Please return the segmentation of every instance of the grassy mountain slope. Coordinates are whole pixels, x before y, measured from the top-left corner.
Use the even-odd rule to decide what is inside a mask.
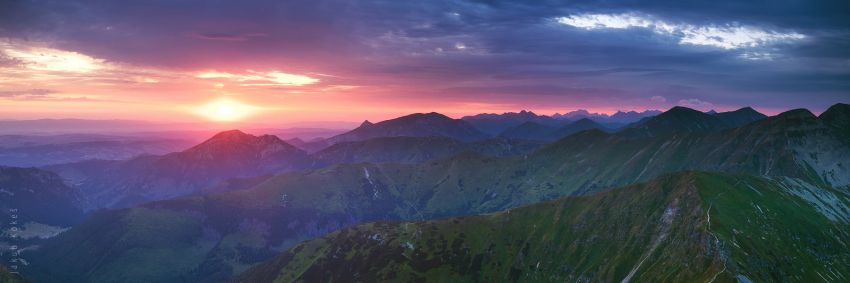
[[[493,282],[636,281],[649,282],[727,282],[737,280],[814,282],[823,280],[838,281],[847,280],[850,275],[850,253],[846,252],[850,236],[847,219],[838,220],[827,217],[832,213],[850,216],[847,210],[822,210],[818,202],[795,194],[787,182],[750,176],[701,173],[679,173],[658,178],[649,182],[591,196],[566,198],[487,215],[418,222],[381,222],[358,225],[301,244],[270,261],[251,269],[235,280],[239,282],[327,282],[374,281]],[[850,203],[847,195],[833,190],[812,187],[810,193],[837,196],[833,204],[846,208]]]

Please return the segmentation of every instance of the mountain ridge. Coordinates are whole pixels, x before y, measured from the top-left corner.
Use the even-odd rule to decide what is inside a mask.
[[[487,138],[487,135],[479,131],[468,122],[458,119],[453,119],[441,114],[434,112],[429,113],[416,113],[376,123],[366,121],[357,128],[350,131],[327,139],[331,144],[340,142],[357,141],[380,137],[409,136],[440,136],[449,137],[464,141],[473,141]]]

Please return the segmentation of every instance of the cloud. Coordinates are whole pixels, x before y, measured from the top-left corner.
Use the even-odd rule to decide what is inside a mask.
[[[685,44],[711,46],[726,49],[734,49],[754,47],[776,43],[797,41],[806,37],[802,34],[791,32],[785,32],[773,31],[751,26],[744,26],[737,24],[707,25],[697,25],[667,22],[651,16],[646,16],[633,13],[624,13],[620,14],[582,14],[555,18],[558,23],[588,30],[607,29],[625,29],[638,28],[649,29],[656,33],[674,37],[678,39],[679,44]]]
[[[712,109],[714,108],[714,104],[694,98],[689,98],[691,99],[683,99],[678,101],[678,105],[703,111],[707,111]]]
[[[95,101],[91,98],[86,96],[66,95],[62,95],[58,90],[44,89],[24,89],[22,90],[12,90],[0,91],[0,99],[4,99],[20,101]]]
[[[0,97],[12,98],[33,97],[44,97],[57,92],[58,91],[46,89],[27,89],[25,90],[10,90],[0,91]]]
[[[196,75],[197,78],[208,79],[220,79],[218,78],[233,80],[242,83],[241,86],[301,86],[314,84],[320,81],[319,79],[306,76],[286,73],[278,71],[262,72],[248,70],[246,74],[236,74],[232,73],[211,71],[207,72],[203,72]]]
[[[191,36],[195,38],[208,40],[221,41],[246,41],[255,38],[261,38],[269,36],[265,33],[220,33],[210,32],[208,33],[192,33]]]
[[[101,59],[97,59],[80,53],[50,48],[30,46],[8,42],[0,42],[0,55],[6,57],[24,67],[31,70],[40,71],[51,71],[66,72],[83,73],[95,71],[104,68],[105,62]]]
[[[665,103],[667,102],[666,98],[662,96],[656,96],[658,95],[650,97],[650,100],[657,103]]]

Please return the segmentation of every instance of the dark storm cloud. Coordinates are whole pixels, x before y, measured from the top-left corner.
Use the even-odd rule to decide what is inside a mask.
[[[719,105],[767,102],[820,109],[840,100],[847,102],[850,52],[850,2],[846,1],[637,1],[585,1],[567,4],[561,1],[230,1],[10,1],[0,3],[0,37],[48,41],[59,47],[118,62],[183,69],[280,69],[331,74],[346,78],[347,83],[361,85],[407,85],[414,89],[432,88],[428,94],[438,99],[476,95],[486,101],[489,94],[516,95],[518,101],[538,96],[563,95],[565,100],[578,101],[589,96],[628,101],[662,95],[671,102],[693,98]],[[681,44],[677,37],[639,28],[587,30],[557,23],[556,18],[587,13],[607,14],[628,13],[650,15],[666,22],[705,26],[735,24],[804,35],[803,41],[731,49]]]

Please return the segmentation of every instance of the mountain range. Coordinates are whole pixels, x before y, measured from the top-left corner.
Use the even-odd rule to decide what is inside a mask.
[[[42,248],[30,254],[34,259],[26,274],[39,281],[89,282],[94,281],[148,282],[155,281],[223,281],[306,240],[355,224],[381,220],[422,221],[432,219],[495,212],[567,196],[604,194],[616,187],[645,182],[671,173],[693,170],[746,174],[761,177],[740,177],[757,189],[779,189],[803,199],[829,220],[844,221],[850,187],[850,142],[847,138],[850,113],[847,106],[839,103],[817,117],[805,109],[792,110],[773,117],[723,120],[714,115],[678,107],[613,134],[594,129],[575,133],[530,153],[503,157],[464,152],[454,156],[407,164],[382,162],[387,160],[408,161],[411,155],[383,157],[375,163],[336,164],[309,170],[280,173],[222,193],[193,195],[153,202],[126,209],[97,211],[72,229],[46,241]],[[641,267],[632,274],[622,266],[633,266],[636,258],[656,257],[651,251],[646,257],[636,253],[618,263],[574,263],[604,273],[606,277],[566,270],[558,274],[580,278],[618,278],[626,274],[639,279]],[[309,271],[310,264],[277,259],[278,265],[261,265],[265,271],[252,270],[245,276],[270,276],[270,271],[293,267]],[[676,183],[731,178],[726,175],[699,174],[675,177]],[[371,264],[370,258],[359,258],[361,254],[385,253],[378,247],[349,247],[359,261]],[[647,233],[640,240],[621,243],[624,249],[639,250],[653,233]],[[741,269],[744,278],[765,278],[764,268]],[[454,263],[439,261],[436,273],[451,276]],[[770,250],[755,237],[752,245],[760,254]],[[525,278],[530,266],[517,265],[517,278]],[[656,208],[657,202],[637,200],[634,204]],[[495,248],[515,252],[521,245],[501,247],[499,242]],[[758,256],[735,264],[766,262]],[[83,251],[89,256],[78,261],[68,258]],[[335,242],[325,239],[325,243],[309,242],[304,245],[329,246]],[[715,190],[726,186],[700,186],[696,191]],[[322,257],[322,251],[305,251],[304,256]],[[790,229],[785,222],[774,222],[778,229]],[[375,228],[390,234],[394,225]],[[518,230],[533,230],[517,221]],[[418,145],[401,149],[421,152]],[[349,234],[336,234],[344,244]],[[439,246],[421,252],[439,253]],[[317,270],[322,270],[322,261],[315,261]],[[731,245],[730,238],[722,238],[724,245]],[[631,223],[625,220],[602,224]],[[301,250],[291,250],[288,254],[298,255]],[[611,260],[610,256],[600,256],[598,260]],[[704,227],[695,222],[687,227]],[[511,270],[502,262],[502,270]],[[734,211],[732,206],[721,211]],[[95,233],[106,229],[110,233]],[[375,262],[374,268],[384,268]]]
[[[160,155],[182,150],[191,147],[195,142],[190,140],[174,139],[157,139],[155,140],[105,140],[62,143],[44,144],[6,148],[0,148],[0,164],[8,166],[28,167],[35,166],[44,166],[98,159],[99,160],[124,160],[143,155]]]
[[[543,115],[538,115],[530,111],[524,111],[517,112],[509,112],[501,114],[479,114],[472,116],[465,116],[460,119],[471,124],[481,131],[491,135],[498,135],[509,129],[529,122],[550,127],[557,127],[563,125],[564,121]]]
[[[589,111],[582,109],[573,111],[564,113],[565,114],[556,113],[551,116],[556,119],[576,120],[584,118],[590,119],[602,124],[616,124],[625,125],[639,120],[648,117],[654,116],[662,113],[663,112],[658,110],[630,111],[618,111],[611,115],[600,113],[590,113]]]

